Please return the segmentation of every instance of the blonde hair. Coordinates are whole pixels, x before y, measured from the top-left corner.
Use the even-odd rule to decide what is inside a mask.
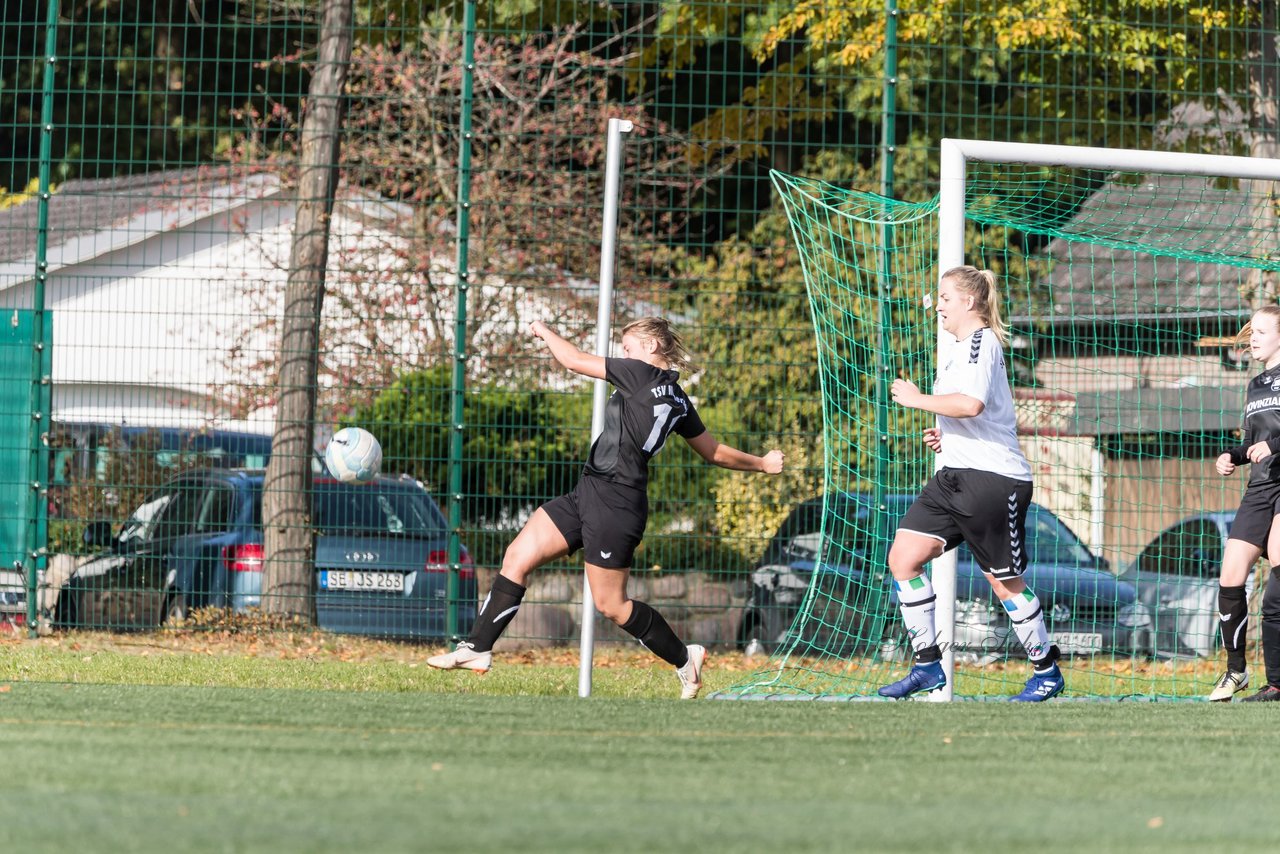
[[[686,371],[691,365],[691,358],[680,337],[665,318],[657,317],[643,317],[624,325],[622,332],[623,336],[628,334],[657,342],[657,351],[667,362],[670,367],[678,371]]]
[[[996,282],[996,275],[990,270],[965,265],[951,268],[942,275],[939,281],[951,279],[960,290],[974,298],[974,309],[996,336],[1002,346],[1007,346],[1009,337],[1007,328],[1002,319],[1000,309],[1000,297]]]
[[[1254,311],[1250,319],[1241,329],[1237,335],[1235,341],[1236,349],[1241,350],[1248,349],[1253,326],[1253,318],[1262,315],[1269,316],[1276,320],[1278,327],[1280,327],[1280,305],[1268,304]]]

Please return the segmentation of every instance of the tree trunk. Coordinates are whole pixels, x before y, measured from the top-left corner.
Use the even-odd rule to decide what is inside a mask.
[[[301,616],[315,622],[314,534],[311,523],[311,483],[320,320],[324,296],[330,221],[337,184],[343,89],[352,52],[352,0],[325,0],[318,56],[310,84],[301,134],[301,158],[296,218],[282,320],[275,434],[264,487],[263,510],[265,549],[262,588],[262,608],[267,612]]]
[[[1258,29],[1249,50],[1250,98],[1249,111],[1250,153],[1252,157],[1275,158],[1280,151],[1280,87],[1277,42],[1277,0],[1257,0],[1256,4],[1259,11]],[[1273,182],[1252,182],[1251,192],[1257,210],[1255,222],[1258,229],[1269,228],[1274,235],[1276,228],[1276,189]],[[1250,302],[1253,309],[1277,302],[1276,273],[1255,269],[1250,277]]]
[[[180,0],[156,3],[152,55],[158,61],[159,73],[153,72],[148,83],[150,91],[150,105],[147,112],[152,138],[150,152],[158,160],[166,160],[177,153],[173,119],[181,110],[180,96],[183,79],[183,60],[174,41],[181,42],[180,30],[175,40],[175,26],[173,21],[186,11],[186,3]]]
[[[1277,43],[1277,0],[1254,0],[1259,12],[1258,28],[1249,47],[1249,138],[1250,154],[1254,157],[1275,158],[1280,150],[1280,103],[1280,88]],[[1243,182],[1248,187],[1255,210],[1255,228],[1276,233],[1276,188],[1271,181]],[[1267,270],[1253,269],[1248,280],[1250,308],[1255,309],[1277,302],[1276,273]],[[1270,570],[1267,560],[1261,560],[1256,563],[1254,586],[1248,605],[1249,613],[1256,617],[1260,610],[1262,596]],[[1259,656],[1261,639],[1260,620],[1252,618],[1246,642],[1252,655]]]

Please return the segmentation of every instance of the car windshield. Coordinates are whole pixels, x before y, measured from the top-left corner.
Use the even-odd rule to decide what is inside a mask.
[[[1177,524],[1157,536],[1139,555],[1135,563],[1140,571],[1201,578],[1214,575],[1222,558],[1223,537],[1216,523],[1209,519],[1195,519]]]
[[[1028,513],[1025,526],[1030,560],[1038,564],[1093,564],[1096,560],[1086,546],[1056,517],[1038,507],[1031,507]]]
[[[120,542],[126,542],[132,540],[144,540],[148,538],[161,512],[169,503],[173,497],[172,493],[165,493],[151,496],[135,510],[124,524],[118,538]]]
[[[329,535],[378,534],[394,534],[418,537],[440,537],[446,533],[447,523],[436,505],[424,493],[404,488],[380,488],[376,485],[358,486],[322,481],[315,484],[314,511],[313,522],[319,533]],[[261,524],[261,491],[254,495],[254,515],[256,523]]]
[[[856,556],[863,559],[871,553],[875,535],[874,527],[877,522],[866,503],[838,499],[831,502],[827,531],[833,550],[825,553],[825,560],[841,564]],[[792,559],[817,560],[824,544],[821,532],[823,518],[821,502],[808,502],[800,507],[788,521],[782,533],[789,555]],[[891,501],[888,508],[888,517],[883,522],[886,542],[891,541],[897,523],[909,504]]]

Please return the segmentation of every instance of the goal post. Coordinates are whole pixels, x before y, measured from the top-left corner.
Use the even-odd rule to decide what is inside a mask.
[[[963,264],[966,211],[966,174],[970,161],[1070,167],[1143,173],[1179,174],[1272,181],[1280,180],[1280,160],[1268,158],[1008,142],[953,139],[948,138],[941,141],[940,166],[938,262],[940,269]]]
[[[960,139],[947,139],[941,141],[939,208],[938,273],[965,264],[966,174],[970,161],[1066,167],[1138,173],[1161,173],[1258,180],[1280,181],[1280,160],[1250,157]],[[948,684],[939,692],[941,700],[952,700],[955,681],[954,627],[956,594],[955,581],[956,564],[954,551],[933,562],[933,581],[938,598],[936,614],[938,638],[943,651],[943,664]]]
[[[966,263],[997,270],[1014,334],[1009,358],[1024,449],[1032,459],[1039,527],[1063,540],[1043,563],[1089,563],[1088,572],[1048,572],[1032,585],[1045,604],[1051,635],[1069,645],[1068,695],[1098,698],[1202,698],[1221,663],[1214,611],[1220,546],[1244,483],[1211,474],[1212,461],[1238,429],[1248,364],[1228,344],[1249,314],[1260,280],[1280,278],[1279,160],[1236,156],[948,139],[941,143],[939,195],[911,203],[776,171],[771,175],[791,226],[812,308],[823,399],[824,483],[821,496],[800,496],[755,573],[752,606],[775,611],[774,624],[760,617],[771,660],[720,696],[746,698],[874,698],[876,687],[900,675],[910,660],[883,563],[895,520],[933,470],[917,440],[928,416],[894,407],[884,394],[883,371],[928,383],[935,372],[940,332],[935,316],[924,310],[943,270]],[[937,626],[948,675],[948,690],[928,699],[1006,696],[1022,686],[1027,664],[971,563],[951,551],[930,566],[938,601]],[[1161,545],[1194,515],[1201,548],[1170,563]],[[1138,558],[1152,555],[1164,562],[1153,576]]]

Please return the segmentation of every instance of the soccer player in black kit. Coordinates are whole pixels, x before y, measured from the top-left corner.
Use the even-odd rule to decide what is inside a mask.
[[[678,434],[704,459],[723,468],[779,474],[785,457],[778,449],[758,457],[720,443],[707,432],[688,396],[678,383],[678,369],[687,365],[688,356],[679,337],[663,318],[642,318],[623,327],[622,358],[606,358],[583,352],[539,321],[531,324],[531,334],[545,342],[553,357],[566,369],[588,377],[605,379],[616,388],[607,405],[603,430],[592,446],[576,489],[539,507],[507,549],[500,572],[481,606],[470,636],[453,651],[427,659],[430,667],[485,672],[491,667],[493,645],[518,611],[529,573],[547,562],[583,549],[586,573],[596,609],[638,640],[648,650],[677,668],[683,700],[697,697],[706,650],[698,645],[684,645],[660,614],[644,602],[628,598],[626,585],[634,554],[646,527],[648,461],[661,450],[670,434]]]
[[[1275,524],[1280,514],[1280,417],[1280,306],[1270,304],[1255,312],[1239,338],[1247,340],[1251,356],[1264,364],[1264,370],[1251,380],[1247,388],[1243,444],[1219,456],[1214,466],[1220,475],[1228,476],[1246,462],[1251,464],[1249,482],[1230,529],[1220,574],[1219,614],[1223,644],[1227,654],[1227,671],[1220,677],[1209,697],[1210,701],[1227,701],[1250,684],[1245,659],[1247,616],[1246,582],[1256,561],[1265,553],[1271,566],[1261,608],[1263,648],[1267,681],[1256,694],[1246,697],[1245,701],[1280,701],[1280,525]]]

